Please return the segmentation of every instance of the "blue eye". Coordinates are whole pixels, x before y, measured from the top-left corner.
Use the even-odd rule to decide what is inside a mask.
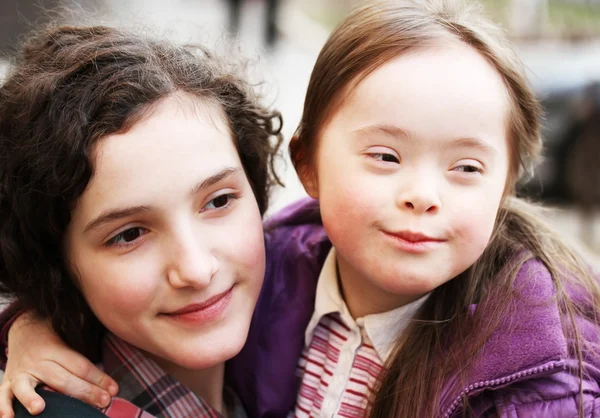
[[[203,207],[201,211],[210,210],[218,210],[223,209],[229,206],[234,199],[236,199],[236,196],[232,194],[223,194],[216,197],[211,200]]]
[[[126,245],[130,244],[138,239],[146,233],[146,229],[139,227],[136,227],[127,229],[116,235],[108,241],[106,242],[105,246],[122,245]]]

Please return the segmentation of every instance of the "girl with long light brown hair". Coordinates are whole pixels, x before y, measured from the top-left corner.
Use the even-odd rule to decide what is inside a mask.
[[[599,286],[583,263],[541,219],[538,208],[515,195],[518,181],[530,174],[540,153],[540,108],[526,80],[521,64],[504,34],[469,5],[456,1],[380,1],[359,7],[340,24],[321,51],[310,80],[302,120],[289,148],[297,171],[312,200],[300,202],[277,215],[267,227],[267,235],[280,251],[270,262],[248,342],[233,364],[250,368],[236,386],[248,411],[256,416],[282,416],[293,410],[295,416],[447,417],[472,416],[595,416],[600,413]],[[267,398],[266,381],[279,400]],[[288,393],[298,390],[295,407]],[[18,332],[8,338],[24,341]],[[327,236],[320,234],[321,221]]]

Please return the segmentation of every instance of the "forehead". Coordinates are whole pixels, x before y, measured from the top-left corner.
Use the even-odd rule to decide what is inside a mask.
[[[424,129],[443,126],[449,135],[458,136],[476,136],[476,129],[497,128],[505,129],[510,103],[508,93],[502,78],[496,69],[477,51],[465,44],[458,42],[445,42],[439,46],[420,49],[399,56],[387,62],[368,75],[352,88],[339,108],[336,116],[343,116],[344,123],[367,123],[372,122],[394,124],[414,125]]]
[[[97,212],[97,206],[107,206],[131,204],[152,204],[168,201],[169,195],[175,195],[180,192],[188,193],[190,187],[225,167],[242,166],[229,129],[219,108],[212,104],[194,103],[190,99],[170,98],[158,104],[152,111],[125,133],[105,137],[98,142],[93,152],[94,166],[94,174],[88,187],[78,203],[78,207],[85,212]],[[148,201],[153,199],[159,202]]]

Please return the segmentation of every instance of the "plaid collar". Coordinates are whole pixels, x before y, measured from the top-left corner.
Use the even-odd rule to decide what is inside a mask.
[[[203,418],[222,418],[222,415],[163,370],[156,362],[146,356],[139,350],[109,332],[103,340],[103,364],[105,372],[113,378],[119,384],[119,392],[117,397],[113,398],[110,405],[102,410],[105,415],[116,418],[182,418],[186,417]],[[224,390],[224,400],[229,418],[240,418],[245,417],[245,413],[238,398],[228,390]]]

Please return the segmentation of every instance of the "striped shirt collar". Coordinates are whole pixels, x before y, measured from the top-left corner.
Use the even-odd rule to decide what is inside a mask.
[[[368,315],[355,321],[350,314],[339,287],[338,281],[336,255],[335,248],[331,248],[318,278],[314,313],[305,332],[305,346],[309,345],[315,330],[322,317],[331,313],[339,313],[343,321],[350,326],[355,325],[365,330],[382,362],[386,362],[393,349],[399,335],[407,326],[412,317],[429,296],[428,294],[415,301],[393,310],[377,314]]]
[[[113,378],[119,385],[119,393],[103,411],[108,417],[130,418],[136,417],[145,418],[180,418],[184,417],[205,418],[222,418],[222,415],[192,392],[185,386],[166,373],[157,363],[145,355],[141,351],[112,334],[108,333],[104,339],[103,346],[103,365],[105,372]],[[242,418],[246,416],[240,401],[230,390],[224,389],[224,403],[227,409],[227,417],[232,418]]]

